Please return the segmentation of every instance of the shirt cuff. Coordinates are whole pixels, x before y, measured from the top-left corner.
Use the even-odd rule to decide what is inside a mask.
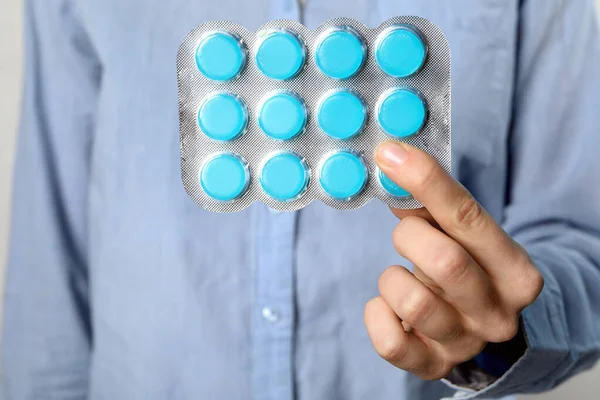
[[[483,370],[473,361],[470,365],[462,366],[468,368],[468,374],[455,371],[442,381],[457,391],[452,400],[464,400],[500,397],[522,393],[541,392],[554,387],[564,369],[568,369],[571,365],[569,349],[566,336],[567,332],[564,315],[560,306],[561,295],[558,291],[558,284],[549,276],[545,276],[546,280],[544,289],[536,301],[522,312],[522,326],[526,347],[524,354],[499,378]]]

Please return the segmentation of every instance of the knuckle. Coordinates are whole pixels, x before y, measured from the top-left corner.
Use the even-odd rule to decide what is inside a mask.
[[[406,340],[400,336],[384,336],[374,341],[373,345],[376,351],[379,356],[387,361],[392,362],[401,362],[406,356],[409,349]]]
[[[391,266],[387,268],[383,272],[378,279],[378,284],[379,292],[382,293],[385,289],[385,288],[390,282],[398,272],[398,268],[402,268],[403,267],[395,266]]]
[[[448,360],[455,365],[462,363],[471,359],[482,352],[485,347],[487,343],[484,339],[474,335],[469,335],[458,342],[456,344],[448,356]]]
[[[518,331],[518,323],[515,321],[510,321],[499,327],[498,332],[498,337],[495,339],[500,343],[506,342],[512,339],[517,335]]]
[[[421,218],[417,216],[411,215],[403,217],[396,227],[395,231],[401,233],[405,230],[408,230],[421,220]]]
[[[387,309],[385,301],[382,297],[378,296],[369,300],[365,305],[363,313],[363,322],[370,337],[374,339],[379,332],[380,326],[379,321],[386,317],[386,313]]]
[[[484,212],[483,207],[470,195],[468,195],[456,210],[454,216],[454,222],[458,229],[465,231],[480,227],[484,220],[483,216]]]
[[[403,251],[404,245],[405,232],[408,232],[405,229],[405,218],[397,224],[392,233],[392,243],[397,252],[401,253]]]
[[[431,318],[435,311],[435,302],[432,295],[423,290],[412,292],[400,307],[402,315],[399,316],[411,325],[414,325],[420,322],[425,321]]]
[[[508,341],[512,339],[517,335],[519,328],[518,318],[508,318],[504,317],[493,324],[490,324],[487,334],[485,335],[488,342],[497,343],[503,343]]]
[[[406,234],[412,231],[415,224],[419,222],[420,218],[415,216],[407,216],[402,218],[393,230],[392,235],[393,240],[394,244],[401,244]]]
[[[437,165],[433,162],[428,162],[424,167],[420,169],[420,173],[416,175],[414,184],[418,187],[422,188],[426,188],[432,186],[435,182],[438,175],[438,169]]]
[[[455,366],[456,365],[448,364],[444,364],[446,365],[442,365],[439,370],[437,375],[436,380],[440,380],[445,378],[450,375],[451,372]]]
[[[430,381],[435,381],[443,379],[447,377],[451,372],[455,365],[449,363],[443,362],[439,362],[438,364],[434,365],[431,369],[424,373],[420,377],[425,380]]]
[[[541,292],[544,286],[544,279],[542,275],[535,267],[531,266],[523,273],[522,282],[519,286],[518,294],[518,308],[522,309],[533,303],[537,298]]]
[[[457,246],[446,246],[432,254],[432,267],[436,270],[439,277],[447,282],[461,282],[465,277],[468,271],[468,263],[469,261],[467,253],[461,248]]]
[[[543,276],[540,272],[540,271],[534,268],[534,270],[531,274],[533,275],[530,278],[531,282],[530,284],[532,295],[531,303],[537,298],[542,291],[544,287],[545,281]]]
[[[464,328],[461,323],[457,322],[452,324],[451,324],[445,332],[443,336],[443,338],[447,341],[453,341],[458,339],[465,334],[465,332]]]
[[[366,316],[375,312],[380,308],[381,303],[381,299],[380,297],[376,297],[371,299],[365,304],[364,314],[365,318],[365,323],[366,321]]]

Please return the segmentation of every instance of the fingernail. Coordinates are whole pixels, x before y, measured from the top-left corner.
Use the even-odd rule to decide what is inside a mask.
[[[388,141],[381,144],[377,147],[375,156],[378,162],[383,165],[391,168],[396,167],[402,166],[405,162],[408,156],[408,152],[405,147],[401,144],[397,142]]]

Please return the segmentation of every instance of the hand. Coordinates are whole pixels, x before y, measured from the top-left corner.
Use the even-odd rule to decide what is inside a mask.
[[[414,275],[402,266],[391,266],[381,276],[378,283],[380,295],[367,303],[364,316],[365,324],[374,347],[380,356],[397,367],[415,374],[424,379],[434,380],[446,377],[453,368],[479,354],[488,342],[500,343],[511,340],[518,332],[520,312],[537,298],[543,287],[543,279],[524,249],[505,232],[462,185],[455,180],[428,154],[411,146],[394,142],[385,142],[376,149],[375,158],[382,171],[391,179],[412,194],[425,208],[418,210],[392,210],[401,220],[393,233],[393,243],[398,253],[415,264]]]

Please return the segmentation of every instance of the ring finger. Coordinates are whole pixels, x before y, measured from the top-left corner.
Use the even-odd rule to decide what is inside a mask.
[[[470,256],[460,245],[422,219],[414,216],[403,219],[394,232],[393,237],[394,246],[400,254],[414,263],[426,275],[444,291],[446,299],[463,314],[476,320],[485,320],[489,310],[494,308],[495,304],[493,295],[494,289],[486,273]]]

